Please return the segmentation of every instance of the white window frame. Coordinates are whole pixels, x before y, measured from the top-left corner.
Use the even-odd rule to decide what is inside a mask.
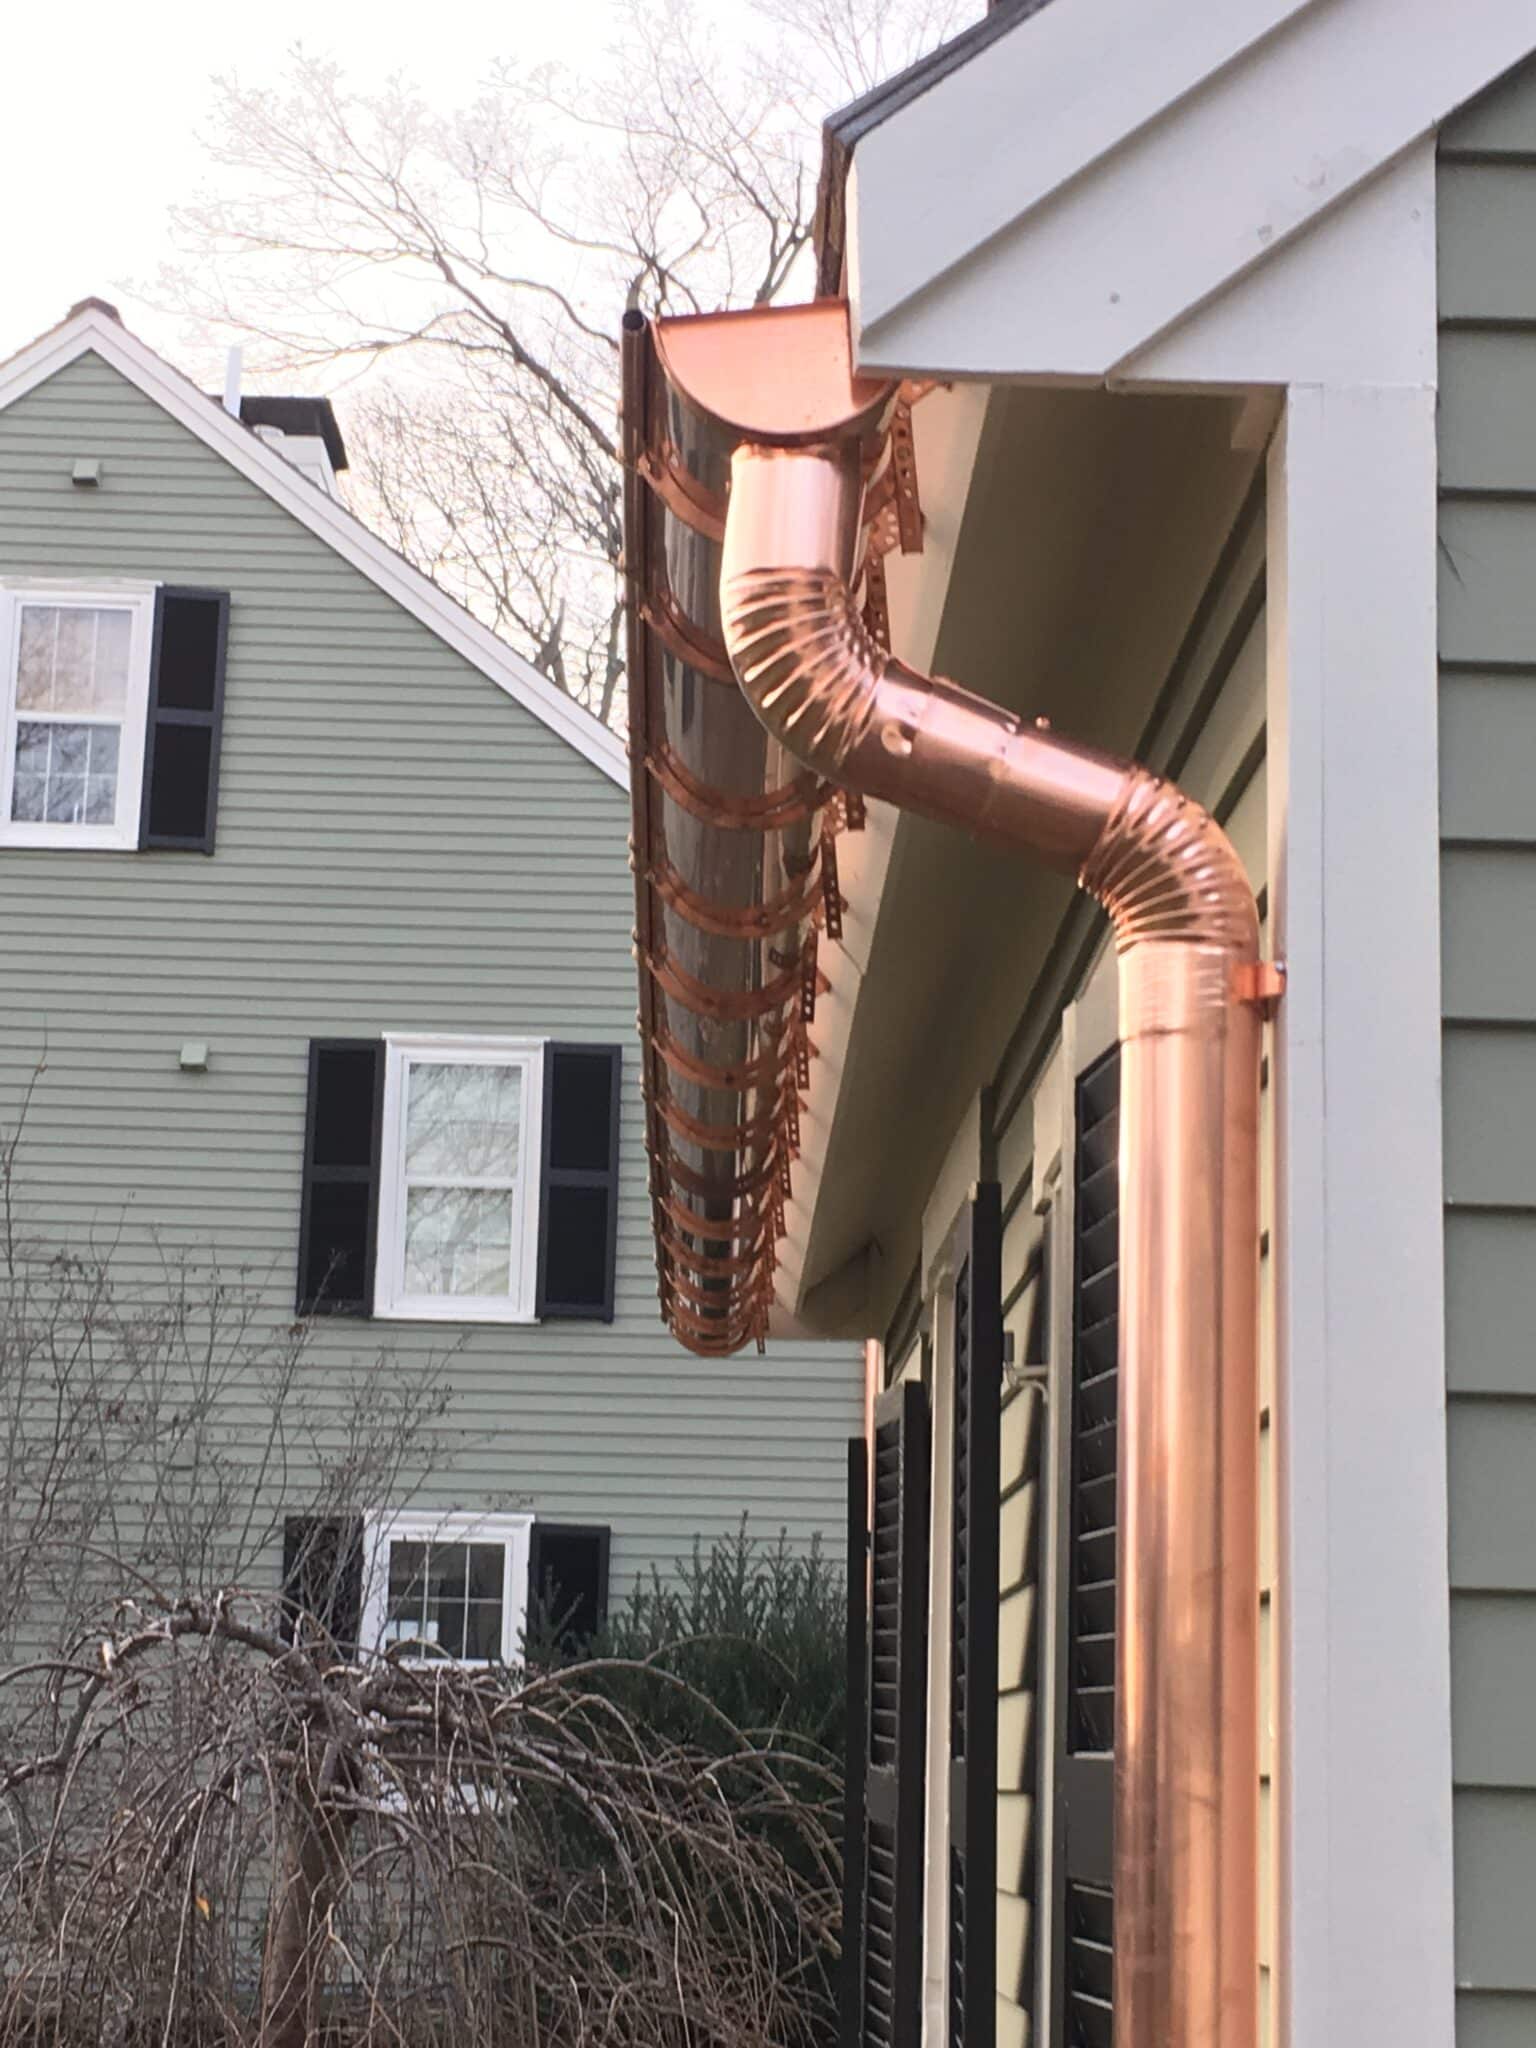
[[[119,850],[136,850],[139,845],[156,585],[107,581],[58,583],[40,580],[0,585],[0,779],[0,846]],[[17,703],[20,618],[27,603],[67,609],[126,609],[132,613],[128,683],[121,725],[116,812],[112,824],[68,824],[12,820],[11,814],[19,718]]]
[[[545,1042],[542,1038],[387,1033],[374,1314],[384,1318],[523,1324],[536,1322],[535,1310]],[[514,1191],[511,1260],[512,1291],[504,1296],[411,1295],[404,1290],[406,1097],[409,1068],[417,1063],[516,1066],[522,1070],[522,1116],[518,1182]]]
[[[420,1542],[435,1546],[456,1543],[500,1543],[504,1546],[502,1643],[500,1662],[510,1665],[522,1662],[522,1643],[527,1621],[527,1586],[533,1513],[409,1510],[374,1511],[364,1517],[364,1592],[361,1627],[363,1649],[381,1653],[389,1647],[382,1641],[387,1618],[390,1546],[397,1542]],[[463,1657],[451,1659],[415,1657],[402,1660],[416,1666],[449,1661],[463,1668],[489,1668],[493,1660]]]

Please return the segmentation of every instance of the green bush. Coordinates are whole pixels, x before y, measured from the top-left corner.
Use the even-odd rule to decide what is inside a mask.
[[[750,1532],[745,1514],[737,1531],[708,1545],[696,1537],[691,1554],[666,1578],[656,1568],[636,1585],[583,1656],[646,1665],[685,1684],[646,1686],[644,1702],[635,1696],[632,1669],[622,1675],[626,1706],[680,1739],[707,1740],[715,1714],[741,1734],[770,1737],[821,1750],[840,1760],[844,1750],[846,1700],[845,1579],[815,1539],[808,1551],[793,1550],[784,1531],[770,1544]],[[540,1669],[570,1660],[560,1649],[560,1629],[547,1623],[536,1626],[527,1645],[528,1663]]]

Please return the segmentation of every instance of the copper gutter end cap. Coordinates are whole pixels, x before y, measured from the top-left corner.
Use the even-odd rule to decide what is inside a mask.
[[[847,304],[842,300],[822,300],[806,305],[657,319],[653,326],[654,342],[665,376],[693,405],[740,438],[767,445],[793,445],[824,438],[837,439],[874,429],[898,389],[896,381],[857,375],[853,368]]]

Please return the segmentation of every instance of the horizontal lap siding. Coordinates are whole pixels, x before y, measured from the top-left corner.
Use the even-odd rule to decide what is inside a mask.
[[[514,1329],[320,1322],[308,1360],[309,1386],[338,1386],[381,1354],[412,1375],[439,1361],[454,1398],[433,1450],[427,1506],[522,1502],[553,1518],[612,1523],[615,1579],[673,1559],[748,1513],[759,1532],[842,1547],[845,1439],[860,1428],[861,1362],[853,1346],[775,1345],[766,1358],[703,1363],[676,1347],[657,1320],[636,1048],[626,794],[99,360],[86,356],[0,414],[0,575],[151,577],[233,593],[216,856],[0,852],[0,1127],[10,1127],[33,1067],[45,1056],[19,1159],[26,1228],[49,1241],[112,1247],[124,1274],[150,1275],[162,1249],[252,1277],[275,1324],[292,1314],[308,1039],[433,1030],[539,1034],[623,1044],[625,1068],[616,1322]],[[100,490],[72,489],[68,472],[82,453],[103,458]],[[209,1072],[181,1074],[177,1050],[189,1038],[209,1041]],[[231,1422],[256,1430],[265,1411],[254,1387],[230,1405]]]
[[[1441,132],[1438,214],[1440,270],[1440,706],[1449,1506],[1459,2048],[1512,2048],[1536,2038],[1536,1958],[1530,1901],[1536,1896],[1536,1564],[1536,1102],[1536,412],[1536,70],[1525,67]]]
[[[1257,891],[1266,874],[1264,539],[1262,515],[1255,507],[1192,635],[1184,662],[1143,746],[1140,757],[1173,776],[1221,819]],[[1046,1509],[1043,1478],[1031,1478],[1039,1416],[1030,1395],[1020,1391],[1004,1410],[1001,1467],[998,1819],[998,2036],[1003,2048],[1025,2048],[1024,1966],[1031,1949],[1031,1885],[1023,1859],[1031,1852],[1036,1786],[1022,1777],[1031,1737],[1049,1739],[1029,1657],[1040,1624],[1035,1586],[1022,1582],[1019,1562]],[[1033,989],[1023,1009],[1050,1019],[1030,1041],[1010,1045],[993,1085],[998,1114],[993,1136],[1004,1205],[1004,1307],[1016,1362],[1041,1364],[1038,1305],[1041,1220],[1034,1209],[1034,1093],[1058,1030],[1060,1011],[1081,985],[1067,974],[1044,1007]],[[1274,1759],[1273,1622],[1276,1558],[1271,1418],[1275,1345],[1269,1237],[1273,1210],[1273,1131],[1266,1063],[1262,1139],[1261,1521],[1262,1783],[1262,2023],[1266,2042],[1272,2037],[1275,1876],[1271,1781]],[[1089,951],[1065,948],[1065,959],[1087,963]],[[1091,940],[1094,913],[1078,911]]]

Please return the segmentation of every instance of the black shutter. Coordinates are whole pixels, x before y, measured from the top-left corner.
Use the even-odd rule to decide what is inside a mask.
[[[876,1401],[866,1752],[863,1953],[863,2041],[867,2048],[918,2048],[921,2034],[923,1915],[930,1425],[926,1390],[910,1381],[890,1390]]]
[[[567,1525],[535,1520],[530,1533],[528,1618],[530,1628],[558,1636],[561,1647],[570,1655],[584,1651],[607,1623],[610,1529],[600,1525]]]
[[[550,1043],[545,1052],[542,1150],[536,1312],[540,1318],[613,1320],[619,1159],[619,1114],[622,1060],[620,1047]]]
[[[223,711],[229,599],[226,592],[162,586],[156,594],[145,749],[140,848],[214,852],[219,752]]]
[[[952,1626],[950,1670],[947,2038],[951,2048],[989,2048],[995,2037],[997,1819],[998,1549],[1000,1400],[1002,1376],[1001,1205],[997,1183],[978,1184],[959,1227],[964,1237],[956,1264],[951,1545]]]
[[[858,2048],[862,2038],[864,1843],[867,1758],[867,1696],[869,1533],[869,1463],[867,1442],[861,1437],[848,1441],[846,1649],[847,1671],[843,1900],[842,1917],[841,2041],[844,2048]]]
[[[1115,1703],[1119,1234],[1119,1171],[1120,1051],[1116,1045],[1079,1075],[1076,1086],[1073,1339],[1067,1514],[1066,1682],[1064,1752],[1060,1762],[1064,1829],[1060,2008],[1067,2048],[1111,2048],[1113,1925],[1113,1752]]]
[[[373,1299],[385,1049],[382,1040],[319,1040],[311,1042],[300,1229],[297,1305],[300,1314],[371,1315]]]
[[[355,1652],[361,1632],[364,1550],[363,1522],[361,1516],[289,1516],[284,1525],[282,1632],[286,1641],[295,1640],[301,1616],[318,1625],[343,1655]]]

